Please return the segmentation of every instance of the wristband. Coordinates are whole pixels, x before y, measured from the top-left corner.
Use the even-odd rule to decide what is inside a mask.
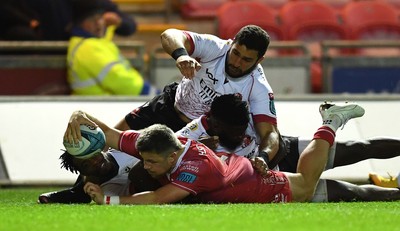
[[[106,196],[105,194],[104,199],[104,204],[109,205],[118,205],[120,204],[120,200],[119,196]]]
[[[259,157],[262,157],[266,163],[267,164],[270,162],[268,153],[265,151],[260,151],[259,153]]]
[[[187,55],[188,55],[188,54],[185,48],[177,48],[177,49],[173,51],[171,55],[173,59],[177,60],[180,56]]]

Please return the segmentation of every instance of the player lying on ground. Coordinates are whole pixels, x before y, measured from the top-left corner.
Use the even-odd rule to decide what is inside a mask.
[[[65,151],[60,157],[61,161],[61,167],[74,173],[78,173],[80,174],[76,182],[72,188],[59,191],[41,194],[38,199],[38,203],[90,203],[91,199],[83,190],[83,188],[85,181],[97,182],[108,195],[129,195],[135,192],[128,178],[130,170],[137,163],[139,159],[127,154],[114,149],[109,149],[107,152],[101,151],[86,159],[77,158]]]
[[[221,151],[234,153],[245,157],[252,158],[258,153],[258,139],[251,121],[247,127],[245,134],[243,132],[243,127],[246,123],[245,117],[248,113],[239,95],[231,95],[218,96],[212,103],[210,112],[194,120],[184,128],[177,132],[178,135],[186,137],[190,139],[200,140],[208,146],[217,152]],[[400,140],[392,138],[376,138],[364,141],[357,141],[337,142],[330,148],[329,159],[327,164],[325,170],[340,166],[352,164],[365,159],[374,158],[380,159],[396,157],[400,155]],[[363,185],[361,186],[341,181],[321,179],[318,186],[313,200],[314,202],[337,201],[367,201],[396,200],[400,199],[399,190],[389,190],[371,185]],[[301,153],[312,140],[300,139],[298,137],[282,136],[287,148],[285,157],[278,164],[279,170],[286,172],[296,172],[298,161]],[[325,103],[320,108],[321,113],[333,104]]]
[[[211,134],[219,136],[218,143],[209,143],[208,145],[218,151],[224,151],[238,147],[232,152],[249,157],[248,153],[256,153],[254,150],[257,146],[254,139],[243,133],[247,126],[248,118],[248,112],[246,103],[242,101],[238,95],[223,95],[215,99],[211,106],[211,110],[207,115],[195,120],[178,133],[183,135],[192,139],[201,139],[206,140]],[[390,190],[370,185],[360,186],[338,181],[328,180],[325,184],[325,180],[321,180],[314,197],[312,201],[352,201],[356,200],[363,201],[388,200],[395,200],[399,199],[399,190]],[[90,202],[90,198],[80,189],[83,183],[71,189],[50,193],[40,195],[39,200],[42,203],[69,203]],[[288,153],[284,161],[297,164],[299,156],[299,147],[303,148],[311,141],[302,139],[297,147],[298,140],[294,137],[290,137],[288,145]],[[146,174],[141,171],[136,170],[130,177],[135,183],[136,192],[155,189],[154,181],[148,180]],[[93,174],[89,175],[83,166],[91,166],[85,162],[90,162],[90,160],[71,162],[75,158],[66,153],[62,155],[63,159],[63,166],[70,170],[75,169],[80,169],[82,174],[92,177]],[[330,152],[330,156],[334,155],[335,157],[346,158],[345,153],[349,155],[362,157],[364,153],[369,151],[361,148],[350,148],[361,144],[357,143],[347,149],[343,147],[339,149],[340,155],[335,155],[333,146]],[[379,144],[377,149],[371,150],[381,154],[386,146],[380,147]],[[286,167],[285,171],[296,172],[295,165],[292,169]],[[151,186],[145,185],[142,189],[143,182],[136,182],[141,179]],[[393,142],[389,141],[383,143],[389,144]],[[112,171],[108,176],[114,176]],[[339,147],[345,144],[339,143]],[[100,161],[94,161],[99,165]],[[216,147],[215,144],[221,144]],[[396,141],[399,146],[400,142]]]
[[[80,124],[98,125],[105,132],[107,139],[107,145],[135,156],[143,160],[144,166],[151,176],[159,180],[163,186],[156,190],[136,194],[126,197],[110,197],[104,194],[99,185],[89,182],[85,186],[85,190],[97,204],[111,203],[134,204],[157,204],[172,203],[183,199],[191,195],[195,197],[197,202],[206,203],[210,202],[219,203],[242,203],[249,202],[266,203],[270,202],[307,201],[312,198],[317,183],[328,158],[329,147],[333,144],[336,130],[350,119],[364,115],[364,111],[359,105],[351,104],[344,106],[332,106],[323,115],[323,124],[314,135],[314,138],[302,154],[299,161],[297,173],[287,173],[268,171],[263,175],[255,171],[248,159],[234,154],[222,153],[215,153],[203,144],[184,138],[178,138],[168,127],[161,125],[155,125],[140,131],[128,131],[122,132],[109,127],[92,116],[80,111],[73,113],[64,136],[70,143],[77,142],[80,137]]]

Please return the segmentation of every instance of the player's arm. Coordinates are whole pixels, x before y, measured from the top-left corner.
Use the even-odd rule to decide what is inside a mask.
[[[115,129],[107,125],[103,122],[91,115],[85,112],[79,110],[75,112],[74,111],[69,120],[67,128],[64,134],[64,140],[68,140],[70,143],[77,142],[82,139],[80,131],[80,125],[85,124],[93,126],[97,126],[101,128],[105,134],[106,138],[106,144],[113,148],[118,149],[118,143],[121,131]]]
[[[255,123],[255,127],[256,131],[260,138],[259,153],[262,158],[267,162],[267,164],[273,159],[278,151],[279,147],[279,133],[276,127],[276,126],[266,122],[257,122],[259,123]]]
[[[182,75],[190,79],[194,77],[196,71],[197,71],[202,67],[194,58],[190,57],[188,51],[192,51],[193,48],[191,43],[187,36],[183,31],[176,29],[168,29],[161,34],[161,43],[164,50],[167,53],[176,60],[176,66],[180,71]]]
[[[95,184],[87,182],[84,187],[85,192],[98,204],[158,204],[162,204],[173,203],[181,200],[190,195],[190,193],[178,187],[171,184],[168,184],[160,188],[155,191],[149,191],[135,194],[131,196],[123,196],[116,198],[117,197],[110,198],[103,194],[103,192],[99,186]]]

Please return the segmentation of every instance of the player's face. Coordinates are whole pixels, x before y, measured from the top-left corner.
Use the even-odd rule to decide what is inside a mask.
[[[247,125],[238,126],[234,126],[223,123],[219,123],[217,127],[215,128],[216,132],[216,134],[219,138],[219,144],[230,151],[233,151],[240,146],[243,142],[245,136],[245,132],[247,127]]]
[[[225,69],[226,73],[231,77],[236,78],[241,77],[253,71],[256,66],[263,60],[263,57],[259,59],[258,56],[258,51],[249,49],[244,45],[240,45],[236,43],[232,45],[232,46],[228,53],[226,60],[226,64]]]
[[[165,157],[160,155],[156,153],[148,152],[140,152],[141,155],[143,159],[144,169],[154,178],[158,178],[164,175],[169,172],[173,168],[175,160],[173,157]]]
[[[84,29],[89,32],[93,35],[97,37],[101,37],[104,35],[105,31],[105,22],[102,16],[102,14],[98,13],[100,14],[95,14],[84,20],[81,25],[83,29]]]
[[[74,165],[81,174],[86,176],[103,177],[108,177],[113,171],[113,162],[109,160],[105,154],[101,152],[87,159],[84,159],[74,158],[73,163]]]

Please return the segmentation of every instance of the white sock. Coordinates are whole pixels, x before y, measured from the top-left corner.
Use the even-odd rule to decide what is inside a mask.
[[[324,120],[322,125],[325,126],[330,127],[328,128],[332,129],[335,133],[339,127],[342,126],[342,122],[339,116],[337,115],[329,115],[329,117],[325,120]]]

